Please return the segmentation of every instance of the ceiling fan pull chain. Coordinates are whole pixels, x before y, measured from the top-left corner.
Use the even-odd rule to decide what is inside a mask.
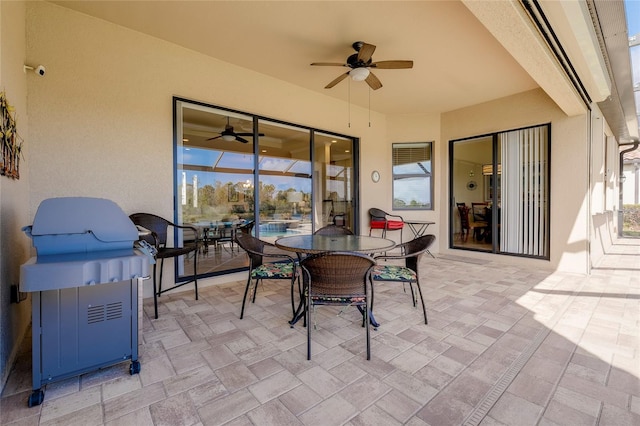
[[[371,89],[369,86],[368,94],[369,98],[368,99],[368,105],[369,123],[369,129],[371,126]]]
[[[350,129],[351,125],[351,82],[349,79],[348,86],[348,126]]]

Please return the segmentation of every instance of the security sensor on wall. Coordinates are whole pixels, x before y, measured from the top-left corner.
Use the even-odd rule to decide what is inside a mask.
[[[44,77],[46,72],[46,70],[44,66],[42,65],[40,65],[35,68],[31,66],[25,65],[24,66],[24,71],[26,74],[27,70],[32,70],[38,75],[41,77]]]

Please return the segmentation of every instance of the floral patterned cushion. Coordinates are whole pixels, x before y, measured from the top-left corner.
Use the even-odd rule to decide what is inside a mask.
[[[410,269],[405,267],[392,265],[375,265],[373,269],[372,275],[374,280],[385,281],[398,281],[415,282],[417,278],[416,277],[416,273]]]
[[[254,279],[270,279],[291,278],[293,274],[294,264],[290,262],[282,263],[270,263],[264,264],[256,268],[252,271],[251,276]]]
[[[360,303],[364,302],[365,298],[360,296],[328,296],[312,296],[312,300],[316,303],[334,303],[341,304]]]

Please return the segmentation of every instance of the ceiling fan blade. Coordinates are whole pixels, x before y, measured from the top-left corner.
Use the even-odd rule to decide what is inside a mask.
[[[236,136],[253,136],[253,133],[235,133]],[[266,135],[263,133],[259,133],[258,136],[261,137]]]
[[[365,80],[367,83],[371,88],[371,89],[376,90],[382,87],[382,84],[378,78],[371,72],[370,72],[368,77]]]
[[[316,62],[309,64],[312,66],[348,66],[348,64],[341,63],[325,62]]]
[[[241,137],[236,134],[236,141],[243,142],[241,143],[246,143],[250,142],[248,140],[243,138],[244,137]]]
[[[357,60],[366,63],[371,60],[371,58],[376,48],[376,46],[371,44],[363,43],[358,52]]]
[[[221,136],[222,135],[211,138],[205,140],[207,141],[213,140],[223,137]]]
[[[413,60],[388,60],[386,61],[381,61],[372,63],[369,67],[381,69],[408,69],[413,67]]]
[[[329,89],[333,87],[346,78],[349,74],[349,72],[342,74],[338,77],[325,86],[325,89]]]

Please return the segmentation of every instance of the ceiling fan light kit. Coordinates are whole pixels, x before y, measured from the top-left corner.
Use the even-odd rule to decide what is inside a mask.
[[[363,81],[369,76],[370,72],[367,68],[356,68],[350,72],[350,74],[351,78],[355,81]]]
[[[312,66],[339,66],[351,68],[351,70],[342,74],[329,83],[325,88],[330,89],[349,76],[355,81],[365,81],[371,89],[376,90],[382,87],[382,83],[370,70],[370,68],[387,69],[408,69],[413,67],[413,61],[409,60],[392,60],[372,62],[372,56],[377,46],[358,41],[352,44],[353,49],[358,53],[350,55],[347,59],[346,63],[320,62],[311,63]]]

